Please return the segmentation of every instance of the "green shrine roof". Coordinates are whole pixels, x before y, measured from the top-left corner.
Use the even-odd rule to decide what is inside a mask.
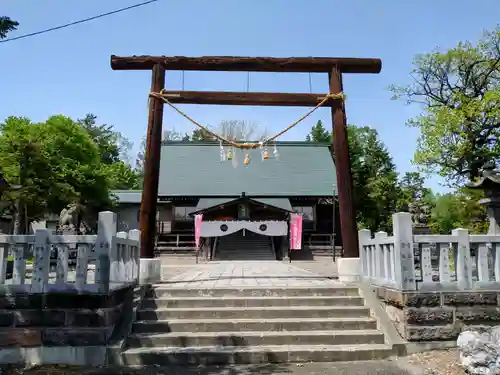
[[[268,147],[269,159],[262,161],[261,150],[236,150],[238,165],[235,169],[232,161],[220,161],[220,143],[196,143],[167,141],[162,144],[160,167],[159,196],[172,197],[192,196],[209,197],[239,197],[244,192],[247,197],[329,196],[333,196],[336,172],[329,146],[305,142],[276,142],[279,155],[278,160],[273,157],[273,145]],[[245,166],[243,162],[246,152],[250,157],[250,163]]]

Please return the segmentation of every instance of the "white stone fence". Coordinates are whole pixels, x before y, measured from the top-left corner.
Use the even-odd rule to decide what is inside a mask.
[[[388,287],[403,290],[435,291],[478,290],[500,290],[500,235],[470,235],[467,229],[454,229],[451,235],[414,235],[412,231],[412,222],[410,213],[395,213],[393,217],[393,235],[389,236],[386,232],[376,232],[373,238],[371,232],[365,229],[359,231],[360,261],[361,280],[372,285]]]
[[[85,293],[106,293],[116,288],[136,283],[139,277],[139,244],[140,230],[132,230],[128,232],[116,232],[116,213],[107,211],[99,213],[97,235],[54,235],[47,229],[37,229],[34,235],[0,235],[0,287],[6,292],[46,293],[52,292],[75,291]],[[76,252],[76,270],[71,270],[68,264],[70,249]],[[51,263],[51,254],[57,253],[54,270]]]

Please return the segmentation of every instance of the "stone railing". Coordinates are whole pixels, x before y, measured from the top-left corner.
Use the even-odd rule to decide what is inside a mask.
[[[132,230],[128,232],[116,232],[116,215],[111,212],[100,212],[99,217],[97,235],[53,235],[48,229],[37,229],[34,235],[0,235],[0,285],[5,292],[20,293],[30,293],[67,292],[71,291],[95,293],[106,293],[111,290],[137,282],[139,275],[139,238],[140,234],[138,230]],[[70,253],[76,253],[76,267],[70,267]]]
[[[116,214],[112,212],[100,212],[97,235],[51,235],[47,229],[37,229],[34,235],[11,236],[5,235],[0,236],[0,363],[35,363],[92,364],[105,364],[113,353],[119,353],[131,328],[135,313],[143,295],[145,286],[140,286],[139,230],[116,233]],[[68,259],[76,252],[76,266],[70,265]],[[141,268],[152,267],[146,262]]]
[[[361,277],[364,281],[373,285],[390,287],[403,290],[435,291],[450,290],[471,290],[500,289],[500,258],[496,255],[500,246],[500,236],[484,235],[470,235],[467,229],[454,229],[451,235],[413,235],[410,213],[398,213],[393,216],[393,235],[391,236],[384,232],[376,232],[373,239],[369,230],[359,230]]]
[[[500,236],[486,235],[471,235],[467,229],[454,229],[451,235],[413,235],[411,215],[407,213],[395,213],[393,217],[393,236],[383,232],[374,233],[373,239],[369,230],[359,230],[360,254],[360,272],[362,282],[370,285],[377,294],[402,337],[410,341],[454,340],[465,327],[500,324],[500,314],[498,308],[500,297]]]

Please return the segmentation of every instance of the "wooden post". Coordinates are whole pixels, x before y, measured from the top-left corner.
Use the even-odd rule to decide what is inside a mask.
[[[332,137],[332,142],[334,157],[336,168],[336,174],[338,190],[340,219],[343,253],[344,258],[359,258],[359,249],[352,186],[352,175],[350,165],[349,149],[344,101],[333,101],[332,112],[333,128]],[[339,67],[334,66],[329,76],[330,80],[330,93],[337,94],[343,92],[342,75]]]
[[[144,181],[140,212],[140,228],[141,232],[140,243],[140,252],[141,258],[154,258],[154,252],[156,229],[156,218],[159,175],[162,133],[163,110],[164,108],[163,101],[157,98],[150,97],[148,124],[144,162]],[[151,92],[158,92],[165,87],[165,69],[161,64],[155,64],[152,70],[152,77]]]

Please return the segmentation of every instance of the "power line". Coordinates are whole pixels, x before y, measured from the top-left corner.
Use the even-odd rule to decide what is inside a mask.
[[[122,8],[112,11],[87,18],[69,23],[54,27],[31,33],[26,34],[11,38],[0,40],[0,43],[4,43],[26,38],[58,30],[79,24],[91,21],[96,19],[101,18],[115,14],[129,10],[143,6],[159,1],[160,0],[149,0],[134,5]]]

